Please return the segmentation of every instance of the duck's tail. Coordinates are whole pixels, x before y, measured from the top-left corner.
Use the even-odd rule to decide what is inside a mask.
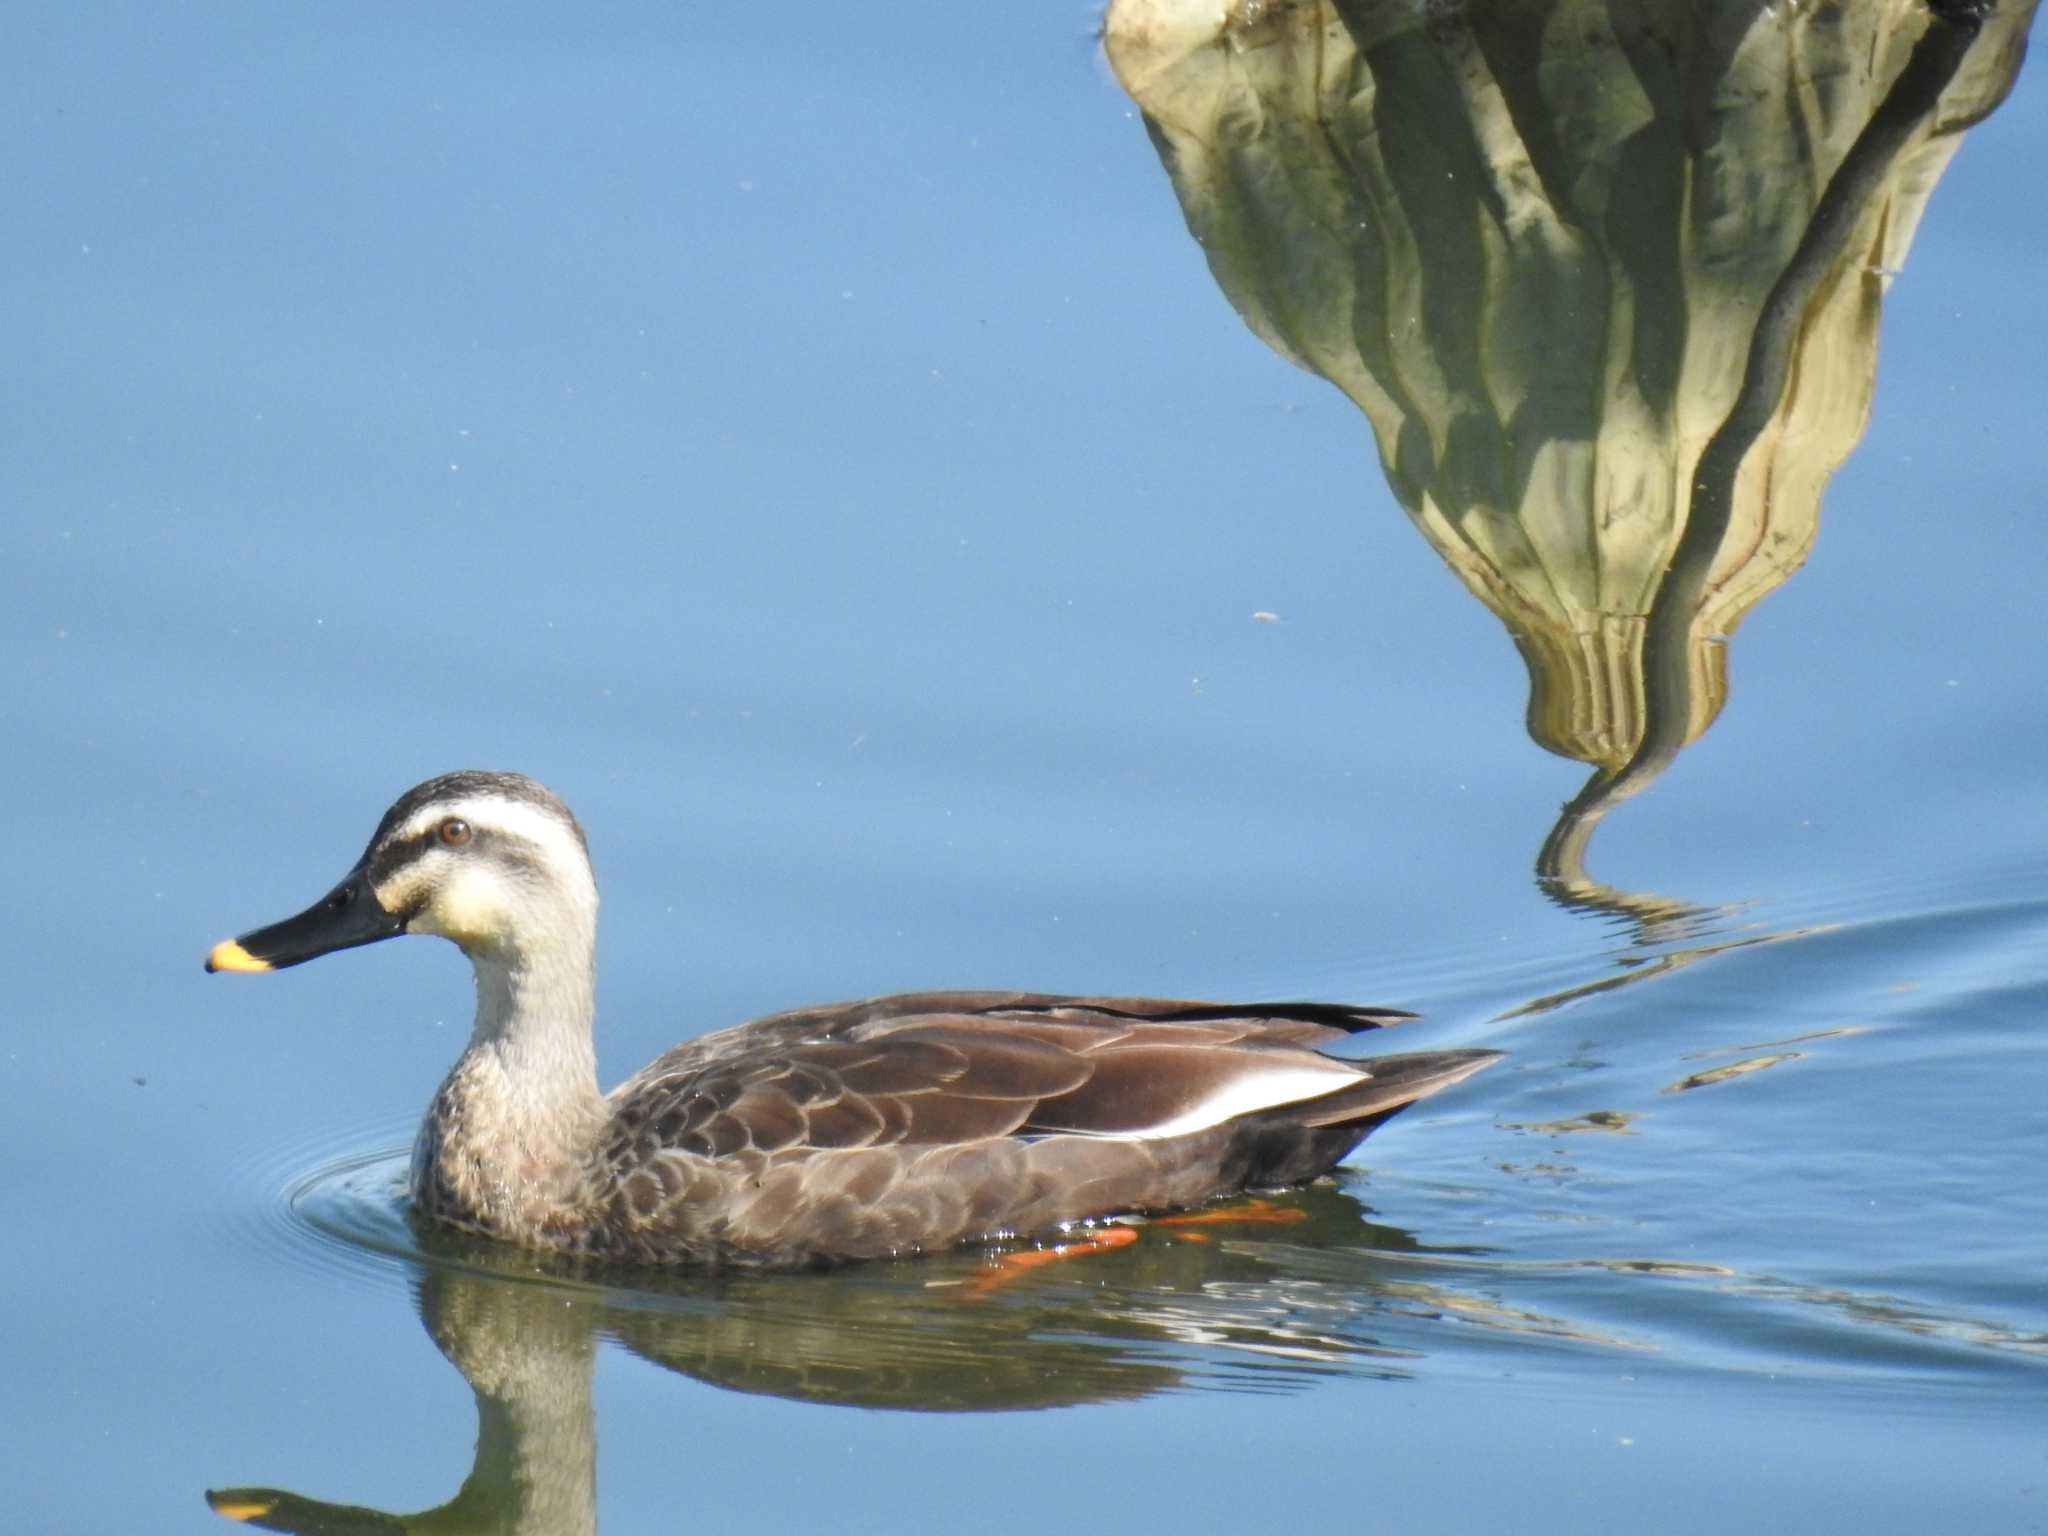
[[[1244,1184],[1249,1187],[1295,1184],[1326,1173],[1382,1123],[1410,1105],[1468,1077],[1503,1058],[1504,1052],[1482,1049],[1459,1049],[1378,1056],[1357,1063],[1364,1074],[1355,1085],[1306,1100],[1246,1115],[1238,1121],[1232,1154],[1245,1160]]]

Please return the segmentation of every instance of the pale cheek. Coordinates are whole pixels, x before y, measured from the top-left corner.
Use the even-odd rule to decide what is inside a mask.
[[[411,923],[414,932],[445,936],[462,945],[492,939],[502,934],[506,926],[506,916],[497,892],[486,882],[470,878],[458,878],[440,889],[429,904]]]

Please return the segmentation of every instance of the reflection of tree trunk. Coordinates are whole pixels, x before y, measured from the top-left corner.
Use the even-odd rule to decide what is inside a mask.
[[[1536,869],[1545,891],[1564,904],[1653,917],[1640,898],[1590,880],[1583,862],[1592,831],[1609,807],[1646,789],[1686,746],[1697,707],[1693,656],[1702,637],[1698,633],[1707,585],[1732,522],[1738,477],[1745,459],[1776,417],[1793,369],[1803,329],[1825,285],[1845,280],[1852,238],[1890,181],[1897,158],[1935,109],[1981,29],[1982,5],[1936,0],[1934,22],[1920,38],[1909,60],[1829,181],[1803,236],[1759,314],[1737,398],[1698,460],[1686,524],[1653,602],[1643,640],[1644,722],[1640,743],[1628,761],[1615,771],[1598,770],[1566,808],[1539,852]]]

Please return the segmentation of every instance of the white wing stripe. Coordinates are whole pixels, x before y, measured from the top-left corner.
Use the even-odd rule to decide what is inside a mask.
[[[1302,1066],[1297,1064],[1278,1065],[1231,1081],[1217,1092],[1163,1123],[1116,1134],[1126,1139],[1145,1140],[1179,1136],[1206,1129],[1243,1114],[1313,1099],[1366,1080],[1370,1074],[1332,1062],[1328,1068]]]

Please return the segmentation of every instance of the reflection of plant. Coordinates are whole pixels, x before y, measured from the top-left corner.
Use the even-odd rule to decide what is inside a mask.
[[[1830,8],[1663,0],[1469,6],[1307,0],[1216,9],[1184,0],[1114,0],[1105,33],[1111,63],[1139,105],[1222,290],[1262,339],[1345,390],[1371,420],[1390,487],[1441,556],[1509,628],[1531,675],[1528,727],[1538,743],[1598,770],[1546,854],[1545,880],[1559,898],[1627,911],[1623,897],[1583,877],[1584,839],[1599,811],[1652,778],[1717,715],[1727,692],[1724,637],[1807,557],[1826,480],[1863,431],[1871,394],[1880,299],[1961,129],[1997,104],[2015,76],[2033,6],[2008,5],[1978,29],[1978,6],[1890,2]]]

